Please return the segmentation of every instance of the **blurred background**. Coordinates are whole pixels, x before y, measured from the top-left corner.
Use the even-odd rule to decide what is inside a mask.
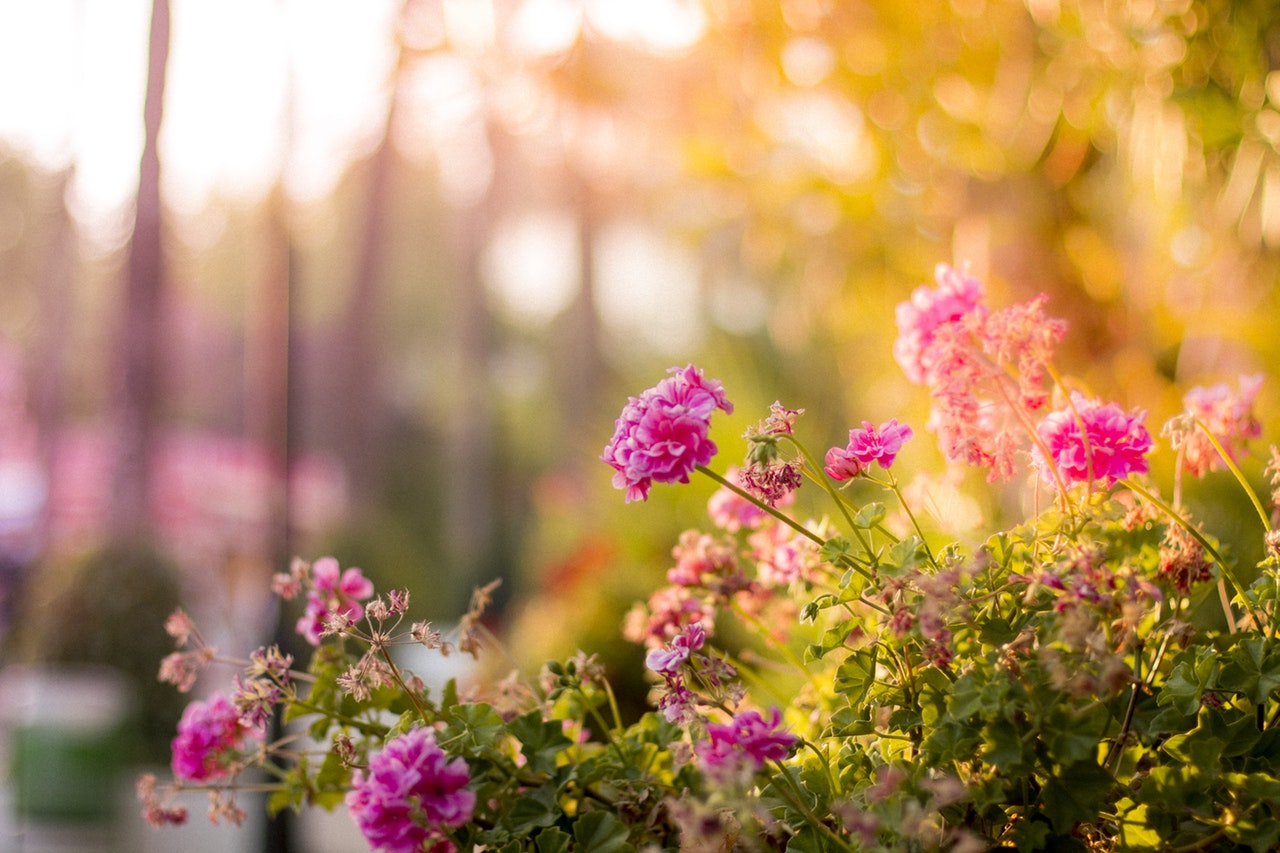
[[[918,426],[906,470],[940,472],[940,458],[923,429],[928,400],[892,362],[893,308],[941,262],[968,263],[997,306],[1049,293],[1049,312],[1071,323],[1058,366],[1106,398],[1146,409],[1154,433],[1190,386],[1275,369],[1280,194],[1280,12],[1267,0],[957,0],[908,4],[879,0],[0,0],[0,631],[8,670],[25,685],[38,664],[107,664],[126,673],[130,760],[161,764],[182,702],[152,675],[168,644],[162,617],[181,601],[215,644],[242,655],[293,623],[267,597],[267,579],[294,555],[361,566],[380,588],[411,587],[414,619],[455,619],[474,585],[503,579],[495,624],[530,667],[581,647],[602,651],[642,703],[641,653],[620,639],[621,614],[662,577],[677,533],[700,522],[711,484],[656,489],[649,503],[625,507],[598,458],[626,396],[654,384],[669,366],[693,362],[724,382],[737,411],[715,423],[720,469],[741,459],[740,434],[777,400],[807,410],[799,429],[812,449],[843,443],[849,425],[898,417]],[[1003,503],[980,492],[934,492],[939,513],[957,536],[1002,521]],[[1216,500],[1214,479],[1191,494],[1224,538],[1250,515]],[[31,686],[7,691],[11,727],[31,715]],[[1270,380],[1258,400],[1264,424],[1280,402]]]

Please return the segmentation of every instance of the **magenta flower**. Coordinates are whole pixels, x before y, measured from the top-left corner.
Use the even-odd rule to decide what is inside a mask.
[[[708,724],[707,729],[709,740],[697,743],[696,751],[705,768],[713,769],[732,768],[745,765],[757,770],[768,760],[780,761],[786,757],[798,738],[781,728],[781,715],[777,707],[772,707],[767,720],[756,710],[748,710],[735,715],[732,721],[726,724]]]
[[[1049,414],[1037,429],[1040,439],[1051,455],[1053,463],[1066,485],[1101,480],[1109,485],[1134,473],[1142,473],[1149,470],[1145,456],[1153,447],[1152,439],[1142,422],[1146,413],[1127,414],[1115,404],[1102,404],[1072,393],[1072,406]],[[1033,451],[1033,460],[1042,471],[1047,481],[1053,482],[1052,474],[1038,446]]]
[[[1216,438],[1234,462],[1245,452],[1248,441],[1261,435],[1261,424],[1253,414],[1252,407],[1263,381],[1263,375],[1258,375],[1240,377],[1238,393],[1222,382],[1209,387],[1197,387],[1188,392],[1183,401],[1187,412]],[[1192,424],[1188,424],[1186,430],[1170,430],[1174,448],[1182,450],[1183,463],[1188,473],[1198,477],[1222,467],[1218,452],[1204,432]]]
[[[697,367],[689,365],[684,368],[671,368],[670,376],[636,398],[630,398],[616,422],[614,435],[600,458],[615,469],[614,487],[626,490],[626,501],[646,500],[652,482],[688,483],[690,474],[697,465],[705,465],[718,450],[708,437],[710,418],[717,407],[728,413],[733,409],[718,381],[704,379]]]
[[[449,761],[447,754],[437,745],[433,730],[419,727],[388,741],[380,752],[371,755],[367,771],[355,770],[352,776],[352,790],[347,794],[345,802],[360,830],[373,849],[394,853],[415,853],[428,843],[451,848],[452,844],[443,837],[443,830],[463,825],[471,819],[476,801],[475,793],[466,787],[470,781],[469,766],[460,758]]]
[[[234,758],[234,753],[243,748],[245,738],[252,731],[242,723],[240,710],[222,693],[214,693],[208,701],[194,701],[187,706],[178,725],[178,733],[171,743],[172,752],[171,767],[177,779],[199,782],[219,778],[228,774],[228,765]]]
[[[847,480],[860,475],[874,462],[886,470],[890,467],[904,444],[913,436],[910,426],[902,425],[894,418],[878,427],[864,420],[862,427],[850,430],[848,444],[844,449],[833,447],[826,453],[824,470],[835,480]]]
[[[929,373],[930,349],[936,330],[943,325],[957,320],[974,310],[983,298],[982,285],[962,271],[940,263],[935,270],[936,289],[921,285],[913,291],[909,300],[898,305],[896,309],[896,319],[899,332],[893,351],[896,359],[910,380],[916,383],[924,383]]]

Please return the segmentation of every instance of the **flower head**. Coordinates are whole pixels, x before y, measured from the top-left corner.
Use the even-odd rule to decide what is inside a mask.
[[[235,752],[243,748],[245,738],[252,730],[242,722],[240,711],[225,694],[215,693],[207,701],[194,701],[187,706],[178,725],[178,733],[172,742],[172,758],[171,765],[175,778],[192,781],[202,781],[219,778],[227,774],[229,763]]]
[[[1252,407],[1263,381],[1262,374],[1240,377],[1238,392],[1222,382],[1208,387],[1196,386],[1183,399],[1185,410],[1195,420],[1184,429],[1168,429],[1174,449],[1182,451],[1184,468],[1194,476],[1200,477],[1209,471],[1222,468],[1222,461],[1204,429],[1216,438],[1233,461],[1238,460],[1248,441],[1261,435],[1261,424],[1253,414]]]
[[[913,435],[911,427],[900,424],[895,418],[877,427],[870,422],[864,421],[862,427],[850,429],[848,445],[844,449],[833,447],[826,453],[824,470],[835,480],[846,480],[857,476],[865,471],[873,462],[886,470],[890,467],[903,446]]]
[[[738,713],[728,724],[709,724],[707,728],[708,740],[697,744],[697,753],[704,767],[712,769],[729,768],[745,765],[757,770],[768,760],[780,761],[786,757],[796,740],[795,736],[781,728],[781,713],[773,706],[767,719],[754,709]]]
[[[729,413],[733,409],[718,381],[705,379],[698,368],[689,364],[686,368],[671,368],[672,375],[628,402],[616,422],[614,435],[600,458],[615,469],[614,484],[616,488],[626,489],[626,501],[646,500],[652,481],[667,483],[688,482],[690,474],[697,465],[705,465],[717,451],[716,445],[708,439],[710,417],[717,408]]]
[[[922,285],[913,291],[909,300],[897,305],[896,318],[899,334],[893,349],[895,358],[911,381],[921,383],[926,381],[931,357],[929,352],[936,330],[943,325],[959,319],[974,310],[983,298],[982,284],[967,275],[967,270],[958,270],[941,263],[935,269],[936,289]]]
[[[296,627],[312,646],[317,646],[337,616],[339,623],[351,624],[361,619],[365,613],[361,602],[373,595],[374,589],[372,583],[364,577],[360,568],[349,568],[343,571],[334,557],[324,557],[315,561],[309,574],[302,572],[300,581],[308,587],[306,608]]]
[[[1153,447],[1152,438],[1142,423],[1146,413],[1127,414],[1115,404],[1103,404],[1073,392],[1071,406],[1048,415],[1037,429],[1040,439],[1051,455],[1051,461],[1067,485],[1100,480],[1109,485],[1134,473],[1142,473],[1148,470],[1146,455]],[[1053,481],[1052,473],[1038,446],[1033,452],[1033,458],[1047,480]]]
[[[416,853],[427,843],[444,843],[442,830],[460,826],[471,819],[476,801],[475,793],[467,788],[470,781],[469,767],[461,757],[451,760],[436,743],[434,733],[428,728],[417,728],[388,741],[382,750],[370,757],[367,771],[354,770],[351,790],[346,797],[346,804],[362,833],[373,849],[396,853]]]

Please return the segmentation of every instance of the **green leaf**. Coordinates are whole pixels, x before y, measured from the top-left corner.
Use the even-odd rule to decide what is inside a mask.
[[[534,773],[552,773],[556,766],[556,756],[573,743],[564,734],[560,722],[543,720],[540,711],[534,710],[511,721],[508,725],[508,731],[522,743],[522,751],[528,760],[528,766]]]
[[[547,828],[538,833],[535,839],[535,847],[536,853],[568,853],[571,838],[568,834],[557,828]]]
[[[827,540],[821,547],[819,555],[822,560],[829,563],[835,564],[839,562],[852,551],[852,543],[846,538],[837,536]]]
[[[988,645],[1002,646],[1017,637],[1018,633],[1006,619],[1000,618],[993,618],[983,624],[979,635],[982,642]]]
[[[1164,845],[1161,833],[1151,825],[1148,816],[1148,806],[1144,804],[1125,809],[1125,805],[1132,806],[1132,801],[1122,800],[1117,806],[1117,811],[1121,813],[1119,827],[1122,850],[1155,850]]]
[[[555,801],[555,792],[549,785],[534,789],[516,798],[504,815],[504,820],[513,834],[523,835],[538,827],[548,827],[555,823],[559,816]]]
[[[788,840],[786,853],[827,853],[827,849],[819,832],[811,826],[806,825]]]
[[[1240,693],[1246,696],[1256,705],[1265,704],[1273,691],[1280,689],[1280,656],[1270,649],[1263,637],[1252,637],[1238,644],[1232,651],[1220,673],[1218,683],[1222,689]]]
[[[634,853],[634,848],[628,841],[628,830],[612,812],[594,811],[582,815],[573,824],[573,834],[577,844],[574,853]]]
[[[853,651],[836,670],[834,685],[836,690],[845,696],[851,706],[857,706],[864,702],[871,688],[874,684],[877,665],[878,646]]]
[[[1099,808],[1116,783],[1113,777],[1092,760],[1083,760],[1070,765],[1061,774],[1051,777],[1045,785],[1042,795],[1044,813],[1059,833],[1068,834],[1078,822],[1096,820]]]
[[[492,746],[506,725],[490,704],[484,703],[455,705],[445,713],[452,724],[470,734],[474,742],[480,746]]]
[[[871,529],[882,523],[887,516],[887,511],[884,505],[878,502],[872,502],[861,508],[853,519],[854,526],[861,529]]]

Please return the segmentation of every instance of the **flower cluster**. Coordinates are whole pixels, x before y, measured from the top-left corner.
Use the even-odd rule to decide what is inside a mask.
[[[418,727],[391,740],[370,759],[367,770],[355,770],[345,803],[363,834],[374,849],[394,853],[412,853],[426,849],[436,853],[453,853],[457,848],[442,832],[447,829],[459,827],[471,819],[475,804],[475,793],[467,787],[471,780],[468,766],[462,758],[451,759],[437,744],[432,731]]]
[[[705,379],[696,367],[689,365],[684,368],[671,368],[671,375],[636,398],[631,398],[616,422],[614,435],[600,458],[615,469],[614,486],[626,490],[626,501],[647,499],[651,483],[685,483],[696,466],[707,464],[717,451],[716,445],[707,438],[711,416],[717,408],[729,414],[733,409],[718,381]]]
[[[178,779],[200,782],[228,775],[231,766],[239,759],[247,738],[256,731],[242,722],[240,710],[222,693],[215,693],[206,701],[195,701],[188,705],[178,726],[178,733],[172,743],[172,771]]]
[[[863,421],[819,458],[806,452],[798,410],[777,404],[745,434],[746,458],[721,474],[711,470],[710,416],[732,409],[720,384],[688,365],[626,403],[603,457],[628,501],[647,499],[652,483],[686,482],[696,470],[720,486],[707,503],[707,521],[680,534],[660,585],[625,617],[624,634],[641,647],[625,662],[648,680],[650,711],[626,723],[600,657],[584,652],[497,680],[431,688],[404,666],[401,645],[478,654],[491,638],[480,622],[494,587],[480,587],[452,635],[410,617],[407,590],[378,595],[363,573],[325,557],[276,576],[273,586],[285,601],[301,599],[297,630],[313,649],[303,669],[274,646],[231,660],[210,647],[181,611],[165,623],[179,648],[162,662],[162,677],[185,692],[216,663],[236,665],[231,696],[215,691],[188,707],[173,743],[172,786],[144,776],[137,787],[148,821],[165,826],[186,820],[171,794],[195,787],[212,791],[211,818],[236,821],[241,772],[260,766],[271,790],[268,809],[344,806],[373,850],[395,853],[602,851],[975,851],[987,849],[1120,851],[1274,849],[1280,836],[1280,646],[1280,531],[1240,467],[1262,428],[1252,412],[1259,380],[1192,391],[1167,431],[1182,468],[1197,476],[1223,464],[1258,510],[1263,556],[1255,571],[1235,566],[1228,549],[1182,505],[1179,476],[1167,501],[1154,481],[1144,413],[1081,394],[1061,378],[1051,356],[1066,327],[1045,314],[1043,296],[1002,310],[989,307],[975,278],[946,266],[898,308],[897,358],[909,378],[930,388],[930,422],[947,459],[985,465],[992,480],[1025,472],[1028,499],[1051,483],[1058,499],[1021,523],[957,542],[920,522],[915,489],[898,487],[899,468],[917,465],[912,427],[898,419]],[[1268,466],[1274,507],[1280,490],[1280,450]],[[262,729],[276,714],[290,724],[267,742]]]

